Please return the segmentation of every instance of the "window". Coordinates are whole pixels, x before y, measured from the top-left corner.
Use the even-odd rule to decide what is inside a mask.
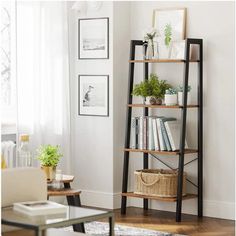
[[[15,11],[15,2],[11,1],[5,1],[1,3],[1,18],[0,22],[1,36],[0,34],[1,42],[0,47],[1,69],[1,120],[3,127],[7,124],[16,124],[16,75],[15,71],[16,65],[16,33],[15,22],[16,18]]]

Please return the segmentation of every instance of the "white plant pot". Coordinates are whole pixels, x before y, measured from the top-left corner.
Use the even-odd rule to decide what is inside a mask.
[[[178,104],[179,106],[183,106],[183,92],[178,92]],[[187,101],[187,105],[190,105],[191,103],[191,95],[189,91],[187,95],[188,96]]]
[[[145,98],[144,99],[144,104],[146,105],[150,105],[150,98],[152,97],[147,97]]]
[[[177,94],[166,94],[165,97],[165,105],[168,106],[176,105],[177,103]]]

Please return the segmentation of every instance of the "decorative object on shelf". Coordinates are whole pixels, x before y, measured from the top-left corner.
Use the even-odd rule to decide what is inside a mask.
[[[107,75],[79,75],[78,83],[79,87],[79,97],[78,101],[79,105],[79,115],[94,116],[109,116],[109,76]]]
[[[177,104],[177,93],[176,89],[172,88],[170,88],[166,90],[165,95],[164,102],[165,100],[165,105],[168,106],[172,106]]]
[[[109,18],[105,17],[103,18],[93,18],[79,19],[79,59],[108,59],[109,57]]]
[[[179,106],[183,106],[183,86],[180,85],[180,87],[179,85],[177,89],[178,93],[178,104]],[[187,105],[190,105],[191,103],[191,95],[190,90],[191,92],[191,87],[189,84],[187,91],[188,91],[187,98],[188,98],[187,101]]]
[[[64,185],[62,181],[63,176],[62,175],[62,171],[60,170],[56,170],[55,180],[52,181],[52,189],[58,190],[63,189],[64,189]]]
[[[162,99],[164,98],[165,90],[166,90],[171,87],[170,86],[165,80],[159,80],[157,75],[153,73],[149,76],[148,80],[143,81],[140,83],[135,85],[133,90],[132,95],[138,96],[142,96],[144,99],[144,103],[147,104],[154,104],[161,105],[162,103]]]
[[[160,55],[159,58],[164,59],[170,58],[170,55],[172,42],[181,40],[185,39],[185,32],[186,12],[186,8],[174,8],[172,9],[155,9],[153,12],[153,27],[159,31],[160,32],[160,36],[158,39],[159,47],[159,51]]]
[[[134,194],[139,194],[152,196],[165,197],[176,197],[177,195],[178,173],[178,172],[174,170],[152,169],[145,169],[141,170],[137,170],[134,172],[135,178]],[[183,185],[182,196],[186,195],[186,174],[184,171],[183,176]]]
[[[54,146],[50,145],[42,145],[37,151],[37,159],[40,161],[41,167],[44,170],[48,180],[54,180],[55,178],[56,168],[59,162],[62,155],[59,151],[59,147],[58,145]]]
[[[178,41],[172,41],[171,45],[170,54],[170,59],[177,59],[177,60],[179,59],[184,60],[185,58],[185,40],[180,40]],[[191,50],[190,51],[191,53]]]
[[[146,32],[145,31],[144,38],[144,42],[147,42],[144,45],[144,46],[147,45],[147,48],[145,52],[144,50],[144,58],[147,59],[152,59],[156,58],[156,60],[159,56],[158,43],[156,39],[155,41],[153,40],[160,36],[159,31],[153,28],[151,28],[151,29]]]
[[[32,166],[32,160],[31,153],[29,147],[29,136],[28,134],[24,134],[20,136],[20,146],[18,152],[19,156],[18,154],[16,166],[19,167],[28,167]]]

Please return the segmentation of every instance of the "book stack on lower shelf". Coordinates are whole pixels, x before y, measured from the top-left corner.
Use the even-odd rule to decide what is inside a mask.
[[[132,117],[131,126],[131,143],[130,148],[135,149],[155,151],[177,151],[179,147],[180,139],[180,122],[175,118],[171,117],[167,117],[161,116],[163,117],[153,116],[141,116],[139,117]],[[185,148],[188,148],[187,142],[185,142]]]

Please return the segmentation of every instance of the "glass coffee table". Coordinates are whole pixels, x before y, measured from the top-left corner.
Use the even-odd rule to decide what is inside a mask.
[[[35,230],[35,235],[39,236],[43,235],[45,230],[51,228],[67,227],[76,224],[94,221],[104,218],[108,218],[109,222],[109,235],[114,236],[114,216],[113,212],[86,208],[70,206],[68,206],[66,214],[54,214],[38,216],[29,216],[16,211],[14,211],[12,207],[2,208],[2,224],[12,226],[28,229]]]

